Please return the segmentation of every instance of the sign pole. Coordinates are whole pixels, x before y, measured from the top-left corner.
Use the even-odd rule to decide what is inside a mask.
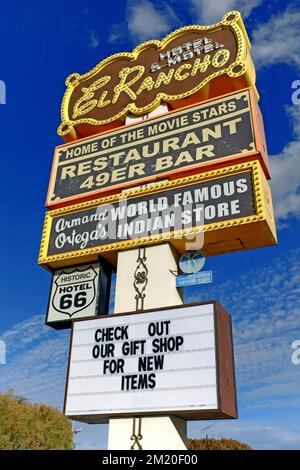
[[[180,292],[176,287],[176,281],[172,272],[177,271],[178,256],[168,243],[162,245],[119,252],[118,257],[115,302],[115,314],[128,311],[150,309],[152,308],[184,304]],[[186,450],[187,430],[187,424],[186,420],[169,416],[161,417],[135,417],[109,420],[108,442],[108,450]],[[160,106],[156,111],[166,112],[165,106]],[[130,118],[126,117],[126,124],[130,124]]]
[[[177,270],[178,257],[167,242],[161,245],[119,252],[118,257],[115,302],[115,313],[119,313],[131,311],[178,305],[183,304],[179,291],[176,287],[176,278],[172,272]],[[118,419],[114,418],[109,420],[108,445],[108,450],[186,450],[187,428],[186,420],[169,416],[161,417],[135,417]]]
[[[108,450],[186,450],[187,428],[187,422],[182,419],[169,416],[163,417],[138,417],[115,419],[109,419],[108,444]]]

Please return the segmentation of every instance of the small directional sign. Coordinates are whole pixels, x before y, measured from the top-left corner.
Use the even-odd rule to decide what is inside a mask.
[[[55,328],[65,328],[70,326],[70,321],[74,319],[88,317],[107,313],[110,274],[107,263],[100,262],[87,264],[57,270],[53,272],[53,277],[48,307],[46,323]]]
[[[212,283],[212,271],[210,270],[211,271],[206,271],[198,272],[191,274],[185,274],[176,276],[176,287],[183,287],[193,285],[205,284]]]

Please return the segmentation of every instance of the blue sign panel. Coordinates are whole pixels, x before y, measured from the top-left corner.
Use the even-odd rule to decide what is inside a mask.
[[[212,271],[201,271],[203,272],[199,272],[187,275],[187,274],[176,276],[176,287],[181,287],[193,285],[204,284],[212,283]]]

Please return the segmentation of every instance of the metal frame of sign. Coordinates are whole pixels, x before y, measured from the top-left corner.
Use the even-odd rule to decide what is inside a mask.
[[[117,128],[116,130],[100,134],[56,147],[53,160],[46,202],[46,206],[51,209],[65,206],[72,203],[84,201],[116,193],[129,187],[164,179],[175,179],[201,171],[205,171],[230,164],[248,161],[254,158],[259,159],[266,176],[269,180],[270,176],[269,162],[267,153],[267,149],[262,116],[252,87],[237,91],[190,106],[145,120],[135,125],[125,126]],[[162,119],[170,119],[182,116],[186,113],[213,105],[217,106],[224,100],[229,101],[231,97],[238,99],[244,93],[249,93],[249,111],[254,142],[253,149],[243,149],[238,153],[223,157],[217,157],[187,165],[182,165],[175,169],[171,169],[142,176],[137,176],[130,181],[126,180],[117,184],[109,183],[102,187],[84,192],[71,195],[67,197],[58,197],[55,193],[55,186],[58,175],[58,169],[61,164],[59,155],[61,151],[82,144],[91,144],[101,138],[105,139],[114,138],[119,134],[141,130],[150,123],[154,124]],[[80,163],[85,162],[87,157],[76,158],[75,161],[80,160]],[[189,125],[186,132],[190,132],[196,125]],[[91,173],[88,176],[95,179],[98,173]],[[205,124],[205,121],[197,124],[200,129]],[[216,118],[216,122],[222,122],[221,118]],[[67,165],[72,165],[72,159],[68,161]],[[142,138],[139,145],[143,144],[144,140]],[[131,143],[128,143],[128,148],[130,148]],[[122,148],[127,148],[123,144]]]
[[[183,237],[199,233],[199,227],[186,228],[171,232],[155,234],[147,237],[120,241],[110,244],[50,255],[48,253],[52,222],[57,217],[106,204],[120,202],[124,197],[130,200],[142,196],[150,195],[171,189],[183,188],[192,184],[205,182],[230,175],[238,174],[246,171],[251,173],[254,203],[256,213],[248,216],[203,225],[200,232],[204,232],[205,243],[201,251],[206,256],[226,253],[276,244],[277,240],[270,188],[258,161],[254,160],[247,162],[167,182],[156,183],[146,188],[132,189],[120,194],[78,204],[66,208],[53,210],[46,213],[39,256],[39,264],[47,268],[63,267],[77,263],[90,262],[97,259],[100,254],[115,266],[117,251],[155,244],[169,241],[181,255],[186,249],[186,241]]]
[[[88,318],[94,318],[100,315],[104,316],[109,313],[109,301],[111,281],[112,268],[106,260],[100,257],[95,262],[89,263],[78,264],[66,267],[66,269],[75,268],[79,268],[87,264],[99,263],[99,273],[96,293],[97,297],[96,307],[94,316],[89,315]],[[56,329],[62,329],[71,328],[72,321],[74,321],[74,318],[68,318],[60,320],[54,321],[49,320],[49,308],[52,296],[52,291],[55,271],[64,268],[57,268],[52,271],[52,277],[48,301],[45,324]],[[81,319],[85,319],[87,317],[80,317]]]
[[[168,307],[165,307],[143,311],[136,311],[110,315],[109,317],[121,317],[135,315],[141,315],[149,313],[153,314],[153,321],[155,321],[155,314],[167,310],[178,310],[182,308],[188,309],[189,307],[202,306],[209,304],[213,304],[214,318],[215,347],[216,369],[217,378],[216,383],[218,405],[216,409],[197,409],[193,410],[189,409],[160,411],[148,412],[138,411],[138,416],[163,416],[167,414],[188,420],[227,419],[234,419],[238,418],[234,358],[231,317],[224,308],[218,301],[213,300],[211,301],[201,302]],[[132,412],[126,412],[118,413],[100,414],[94,413],[86,414],[66,414],[69,418],[92,424],[97,423],[107,423],[110,417],[128,417],[132,416]],[[74,325],[87,320],[83,319],[73,320],[70,340],[68,366],[65,391],[64,408],[64,413],[67,413],[67,404],[70,373],[70,368],[72,357],[72,350],[74,331]],[[90,320],[95,319],[93,316]]]
[[[227,77],[232,81],[231,88],[242,88],[248,85],[252,86],[258,96],[255,86],[255,69],[250,55],[251,45],[239,11],[230,11],[224,15],[221,21],[209,26],[194,25],[181,28],[173,32],[161,41],[155,40],[145,42],[136,47],[132,53],[117,53],[105,59],[99,63],[90,71],[85,74],[73,73],[66,80],[67,88],[64,95],[61,107],[61,123],[58,129],[58,134],[67,141],[74,141],[81,137],[99,132],[99,127],[104,126],[107,131],[108,126],[119,122],[129,113],[140,115],[148,113],[155,109],[162,101],[174,103],[175,107],[180,107],[179,101],[190,97],[219,77]],[[92,78],[108,66],[120,60],[132,65],[142,52],[151,46],[161,50],[175,39],[191,31],[203,33],[218,31],[227,28],[231,29],[235,37],[237,48],[235,60],[230,66],[216,71],[198,83],[193,89],[177,94],[157,93],[156,98],[147,105],[140,108],[136,106],[134,100],[128,104],[123,106],[119,112],[105,119],[97,119],[90,117],[75,118],[69,115],[69,106],[74,90],[78,87],[93,85]],[[90,93],[90,99],[94,97],[93,88]]]

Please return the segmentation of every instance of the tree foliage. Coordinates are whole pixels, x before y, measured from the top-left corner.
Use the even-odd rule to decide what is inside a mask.
[[[187,449],[192,450],[251,450],[251,447],[248,445],[232,439],[226,439],[222,438],[222,439],[207,438],[205,439],[188,439]]]
[[[68,450],[73,449],[73,435],[70,421],[59,411],[52,407],[42,404],[34,404],[28,403],[24,397],[15,397],[10,393],[0,394],[0,450]]]

